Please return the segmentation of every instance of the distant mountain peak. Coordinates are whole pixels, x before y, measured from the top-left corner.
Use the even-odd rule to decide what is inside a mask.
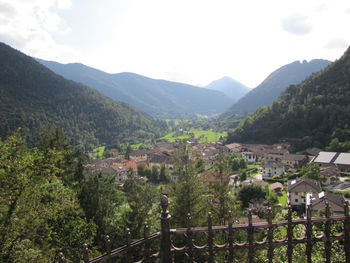
[[[237,100],[244,96],[249,90],[249,88],[243,84],[228,76],[225,76],[221,78],[213,81],[208,85],[205,87],[208,89],[216,90],[222,92],[231,98],[235,100]]]
[[[252,113],[260,107],[262,106],[269,105],[285,90],[292,84],[298,84],[313,73],[315,73],[323,69],[331,63],[330,61],[319,59],[314,59],[308,62],[305,60],[302,61],[298,60],[280,67],[269,75],[262,83],[252,90],[239,100],[232,105],[228,110],[221,115],[221,117],[228,117],[237,114]]]

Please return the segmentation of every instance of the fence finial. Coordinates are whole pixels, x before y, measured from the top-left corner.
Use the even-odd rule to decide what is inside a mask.
[[[58,260],[59,263],[63,263],[64,261],[64,254],[61,252],[60,252],[57,254]]]
[[[85,244],[87,243],[83,244],[83,259],[84,263],[88,263],[89,261],[89,249],[87,244]]]

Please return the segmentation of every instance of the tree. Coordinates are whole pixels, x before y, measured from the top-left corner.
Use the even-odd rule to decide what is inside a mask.
[[[305,178],[313,179],[316,180],[320,180],[320,169],[319,165],[318,165],[314,163],[309,163],[311,164],[308,164],[303,167],[302,168],[300,172],[303,176]]]
[[[265,200],[266,198],[266,193],[262,188],[260,185],[256,184],[249,184],[251,185],[243,186],[241,189],[238,194],[238,201],[239,199],[242,203],[242,208],[246,208],[248,207],[250,202],[252,201],[256,201],[261,199]]]
[[[218,155],[215,161],[214,168],[214,176],[216,179],[212,184],[211,190],[213,194],[212,209],[216,217],[217,224],[225,225],[225,219],[228,213],[230,205],[233,203],[229,195],[230,189],[231,188],[229,184],[230,178],[229,176],[231,171],[229,158],[222,155]]]
[[[189,212],[192,216],[193,225],[202,225],[206,220],[208,208],[208,203],[206,199],[204,184],[199,179],[196,167],[196,162],[192,159],[192,148],[183,142],[175,153],[174,175],[178,177],[178,181],[172,185],[171,192],[171,203],[172,223],[177,227],[185,227],[187,222],[186,217]]]
[[[36,148],[28,149],[23,139],[17,135],[9,137],[5,142],[0,142],[0,180],[1,184],[0,191],[0,262],[50,262],[59,250],[63,251],[68,259],[76,260],[80,255],[82,242],[90,242],[95,233],[94,224],[85,222],[83,212],[80,208],[75,192],[64,184],[59,176],[62,172],[60,165],[64,158],[64,153],[50,148],[45,152]]]

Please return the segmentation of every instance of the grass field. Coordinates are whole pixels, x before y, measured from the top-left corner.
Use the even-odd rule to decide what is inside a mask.
[[[287,195],[286,191],[281,192],[284,194],[280,196],[280,195],[277,196],[278,198],[279,203],[283,206],[285,206],[283,207],[287,206]]]
[[[102,147],[95,148],[93,151],[94,157],[97,159],[101,159],[103,158],[103,154],[105,149],[105,146],[100,146]]]
[[[195,136],[196,137],[200,138],[199,142],[202,143],[210,142],[219,141],[220,137],[224,137],[228,134],[225,132],[215,132],[211,130],[198,130],[192,129],[187,133],[193,133]],[[191,137],[187,134],[179,136],[177,136],[176,137],[175,132],[171,132],[160,139],[165,139],[169,141],[170,142],[175,142],[176,139],[187,139]]]

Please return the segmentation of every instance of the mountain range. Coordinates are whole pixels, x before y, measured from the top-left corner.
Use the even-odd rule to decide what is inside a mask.
[[[83,83],[97,90],[106,96],[115,100],[125,102],[140,110],[157,117],[169,118],[185,117],[191,114],[217,114],[222,112],[232,105],[233,100],[221,92],[202,88],[182,83],[153,79],[133,73],[123,73],[111,74],[77,63],[65,64],[37,59],[41,63],[56,73],[67,79]]]
[[[312,75],[308,78],[299,84],[289,86],[287,90],[276,100],[269,106],[261,107],[252,115],[242,123],[233,131],[228,134],[228,142],[259,142],[270,143],[277,142],[282,140],[293,141],[302,149],[310,146],[323,147],[329,144],[331,140],[335,139],[335,142],[345,142],[350,141],[350,134],[349,130],[350,118],[350,47],[340,59],[336,61],[321,71]]]
[[[241,83],[229,77],[226,76],[222,78],[217,80],[212,81],[209,85],[208,85],[204,88],[220,91],[236,101],[238,100],[251,90],[248,87]]]
[[[303,62],[297,61],[291,63],[283,66],[273,72],[259,85],[244,96],[223,113],[220,117],[225,118],[237,114],[251,113],[257,110],[259,107],[272,104],[275,99],[292,84],[298,84],[313,73],[317,72],[323,69],[332,62],[320,59],[315,59],[308,62],[304,60]]]
[[[73,143],[77,143],[95,145],[103,143],[130,142],[140,140],[151,140],[159,136],[161,124],[166,126],[165,121],[158,121],[147,115],[122,102],[118,102],[103,96],[95,90],[84,85],[63,78],[45,67],[32,58],[4,44],[0,43],[0,133],[0,138],[5,138],[20,128],[33,140],[39,134],[41,129],[56,127],[62,129]]]

